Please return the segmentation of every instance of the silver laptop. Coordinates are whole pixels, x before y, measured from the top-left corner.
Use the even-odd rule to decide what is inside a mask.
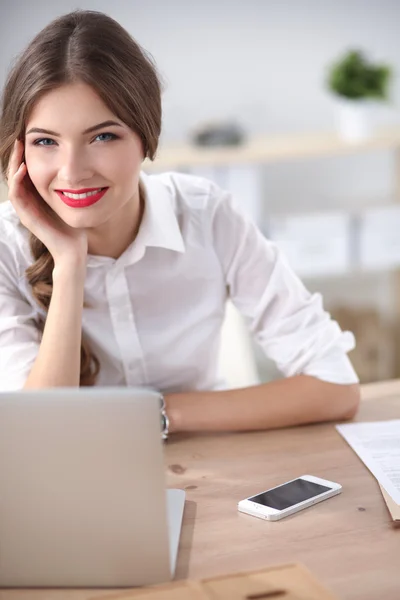
[[[70,388],[0,393],[0,587],[128,587],[159,583],[172,579],[175,569],[185,498],[183,490],[166,490],[158,395],[154,392],[137,388]]]

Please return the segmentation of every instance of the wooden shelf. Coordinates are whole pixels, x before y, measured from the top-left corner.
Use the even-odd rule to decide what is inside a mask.
[[[352,154],[359,152],[375,150],[390,150],[400,146],[400,126],[394,126],[389,128],[379,130],[374,136],[365,141],[354,143],[345,142],[334,133],[325,133],[271,136],[265,136],[249,139],[244,145],[233,147],[199,147],[188,144],[172,145],[166,145],[160,148],[155,162],[145,160],[144,167],[146,171],[160,171],[187,168],[197,166],[222,166],[271,163],[295,159]]]

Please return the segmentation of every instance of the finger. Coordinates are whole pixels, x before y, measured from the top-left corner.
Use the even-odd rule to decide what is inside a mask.
[[[27,168],[25,162],[22,162],[17,169],[13,176],[10,178],[9,183],[9,187],[12,188],[16,185],[20,184],[24,178],[27,172]]]
[[[8,183],[9,189],[9,199],[12,201],[15,197],[19,197],[21,200],[21,189],[19,192],[17,191],[27,173],[26,163],[21,163],[16,172],[11,179],[10,178]]]
[[[15,174],[20,166],[23,154],[24,145],[21,140],[16,140],[14,144],[13,150],[10,157],[8,172],[8,178],[12,178]]]
[[[18,168],[14,176],[14,181],[18,182],[18,183],[22,181],[25,176],[27,172],[26,162],[22,162]]]

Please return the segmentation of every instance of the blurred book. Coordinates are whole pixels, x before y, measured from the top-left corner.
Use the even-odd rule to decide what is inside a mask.
[[[359,262],[362,269],[394,268],[400,266],[400,207],[395,205],[378,208],[370,208],[366,210],[360,215],[359,222]]]
[[[299,276],[320,276],[346,274],[351,267],[351,217],[343,211],[332,211],[321,213],[314,213],[302,215],[273,216],[268,219],[268,237],[276,242],[286,256],[291,266]]]

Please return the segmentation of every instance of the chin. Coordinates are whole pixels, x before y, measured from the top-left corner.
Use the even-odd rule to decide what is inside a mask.
[[[101,225],[101,222],[99,222],[99,219],[94,219],[93,216],[89,217],[88,215],[82,215],[80,216],[76,215],[76,217],[72,216],[67,217],[62,219],[66,224],[72,228],[77,229],[88,229],[95,228]]]

